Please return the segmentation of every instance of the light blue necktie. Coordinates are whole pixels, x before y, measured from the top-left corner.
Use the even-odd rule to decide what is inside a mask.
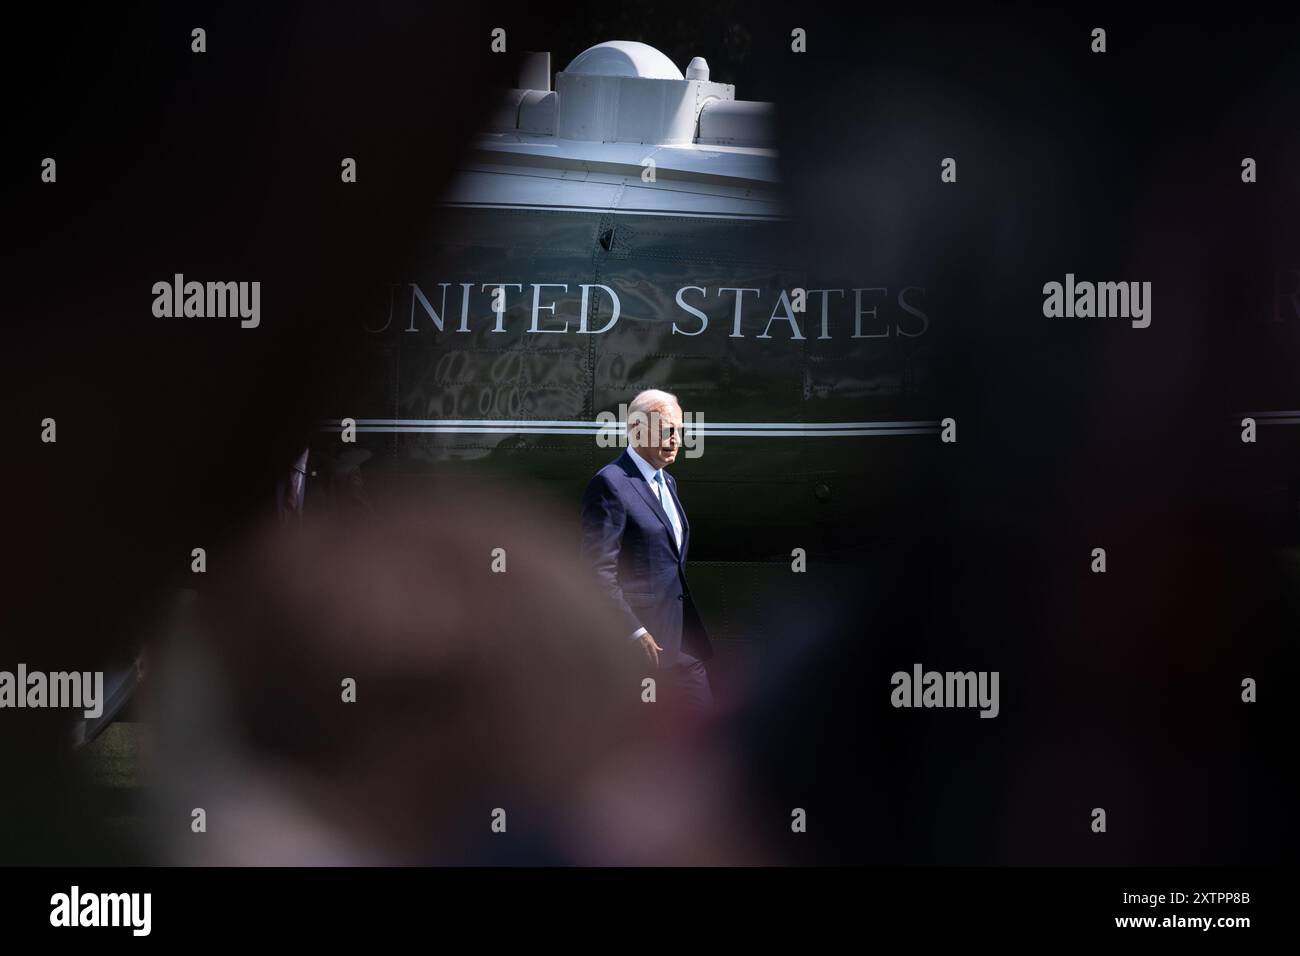
[[[657,492],[661,505],[670,521],[675,537],[675,541],[680,551],[682,540],[682,530],[676,508],[671,495],[668,491],[662,469],[655,472],[655,482],[657,486]]]

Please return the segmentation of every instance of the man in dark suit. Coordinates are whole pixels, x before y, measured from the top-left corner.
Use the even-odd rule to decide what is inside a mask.
[[[704,662],[713,656],[711,644],[690,594],[685,571],[691,531],[673,479],[665,469],[675,461],[682,439],[682,410],[675,396],[661,390],[649,390],[636,395],[628,410],[628,446],[618,458],[601,469],[588,484],[582,502],[582,558],[592,567],[625,632],[618,637],[639,647],[656,673],[657,683],[673,701],[694,713],[711,712],[713,699]]]

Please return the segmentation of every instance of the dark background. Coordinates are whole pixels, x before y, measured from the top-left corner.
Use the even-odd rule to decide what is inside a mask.
[[[888,507],[898,518],[896,559],[837,607],[789,608],[791,641],[766,677],[765,693],[732,729],[760,803],[807,806],[838,825],[789,840],[792,861],[959,863],[1259,863],[1281,859],[1281,723],[1298,582],[1279,555],[1298,542],[1296,487],[1300,426],[1266,426],[1254,447],[1238,441],[1241,411],[1300,408],[1300,314],[1275,311],[1278,270],[1300,268],[1300,88],[1293,22],[998,12],[906,16],[736,4],[430,9],[426,4],[340,5],[273,10],[229,6],[15,13],[6,63],[6,249],[4,380],[4,666],[84,667],[127,651],[163,595],[186,578],[194,540],[218,561],[226,534],[269,506],[269,491],[335,390],[350,387],[346,335],[372,293],[364,280],[407,254],[496,86],[513,84],[513,59],[488,53],[488,31],[505,26],[511,50],[551,49],[553,70],[602,39],[644,39],[684,66],[698,54],[742,97],[778,103],[780,156],[804,227],[831,274],[854,274],[863,261],[890,274],[936,276],[932,318],[945,324],[939,378],[960,433],[940,468],[899,474]],[[135,857],[106,839],[43,720],[6,711],[0,718],[7,772],[0,809],[3,862],[97,862]],[[145,291],[172,272],[264,281],[262,328],[155,320]],[[916,661],[937,669],[1000,670],[1002,715],[891,709],[887,675]],[[1081,279],[1152,281],[1155,318],[1146,331],[1119,320],[1044,319],[1041,286],[1069,272]],[[339,157],[357,157],[361,182],[341,189]],[[1260,702],[1247,706],[1238,697],[1243,676],[1260,681]],[[791,27],[808,29],[809,54],[788,53]],[[41,157],[58,159],[58,186],[39,182]],[[1089,53],[1091,27],[1107,28],[1109,53]],[[1107,548],[1109,573],[1089,574],[1092,547]],[[958,184],[938,182],[943,156],[958,159]],[[207,28],[208,53],[191,55],[189,30]],[[41,444],[39,421],[58,419],[59,443]],[[1240,159],[1256,158],[1260,182],[1241,184]],[[1089,812],[1106,807],[1109,833],[1092,835]]]

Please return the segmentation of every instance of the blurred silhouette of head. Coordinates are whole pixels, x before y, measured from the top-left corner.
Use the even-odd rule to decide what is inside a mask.
[[[498,859],[490,828],[492,811],[505,809],[508,831],[527,831],[527,840],[510,840],[506,861],[564,862],[556,844],[585,777],[604,755],[624,745],[636,725],[639,685],[632,655],[614,639],[585,571],[557,543],[573,536],[548,515],[518,505],[505,490],[429,489],[369,514],[347,509],[315,516],[300,528],[260,527],[218,575],[205,601],[202,621],[229,695],[244,766],[264,768],[264,781],[288,783],[305,819],[319,819],[379,861],[476,862]],[[242,862],[281,862],[251,843]]]

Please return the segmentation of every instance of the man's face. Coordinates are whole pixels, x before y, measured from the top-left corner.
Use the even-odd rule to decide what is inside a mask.
[[[645,460],[656,468],[663,468],[673,464],[681,444],[682,434],[682,409],[676,405],[663,405],[649,411],[643,416],[637,416],[633,423],[633,446]]]

